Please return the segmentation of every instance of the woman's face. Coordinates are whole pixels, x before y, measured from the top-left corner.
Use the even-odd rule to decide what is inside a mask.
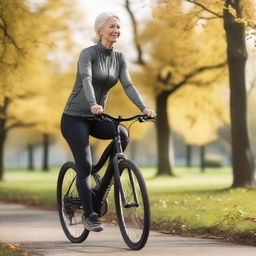
[[[107,19],[107,20],[101,29],[100,28],[101,41],[110,42],[108,43],[113,43],[117,42],[120,35],[120,23],[118,19],[114,17],[111,17]]]

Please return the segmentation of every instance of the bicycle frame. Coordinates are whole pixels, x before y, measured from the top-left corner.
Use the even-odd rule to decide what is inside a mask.
[[[87,120],[97,120],[110,121],[114,126],[114,137],[104,151],[96,165],[92,165],[92,177],[95,181],[92,188],[93,206],[93,210],[98,213],[99,218],[103,216],[108,212],[108,203],[107,198],[113,184],[115,185],[114,194],[114,199],[119,227],[123,238],[125,242],[131,249],[136,250],[143,248],[148,238],[150,227],[150,206],[147,189],[142,175],[139,169],[134,162],[128,160],[124,154],[122,147],[120,131],[120,123],[126,121],[136,121],[143,122],[153,118],[147,117],[147,115],[137,115],[125,118],[120,117],[114,117],[107,114],[98,115],[82,116]],[[78,194],[76,187],[76,179],[77,167],[74,162],[69,161],[62,165],[58,178],[57,185],[57,193],[58,211],[63,230],[67,237],[70,241],[76,243],[84,241],[90,232],[83,225],[84,208]],[[98,173],[102,168],[109,158],[109,164],[102,178]]]
[[[145,121],[145,118],[150,119],[144,115],[137,115],[132,117],[126,118],[122,118],[119,116],[118,118],[111,116],[107,114],[102,114],[115,124],[115,134],[114,138],[104,151],[102,155],[96,165],[93,165],[92,170],[92,174],[96,182],[96,185],[102,194],[102,198],[98,198],[101,206],[107,197],[114,182],[116,182],[119,189],[120,194],[123,206],[126,208],[133,207],[139,207],[138,201],[138,197],[135,188],[134,180],[132,174],[128,168],[129,177],[132,188],[134,199],[134,203],[128,202],[126,200],[124,192],[120,178],[119,164],[122,159],[127,159],[122,150],[120,133],[119,124],[122,121],[129,121],[133,120],[137,118],[141,122]],[[97,172],[103,167],[111,153],[111,149],[112,151],[114,146],[115,156],[110,160],[110,164],[112,163],[114,168],[112,170],[111,168],[106,171],[104,175],[101,180]],[[91,115],[84,118],[91,120],[97,120],[97,117]],[[75,177],[70,186],[71,187],[75,179]],[[106,189],[101,190],[103,186]],[[101,183],[102,180],[106,184]]]
[[[101,205],[107,197],[111,188],[113,184],[113,177],[115,177],[114,181],[117,183],[120,193],[122,203],[125,208],[134,207],[139,207],[138,201],[138,197],[135,188],[133,177],[129,169],[128,171],[130,182],[132,186],[132,189],[134,197],[134,203],[128,202],[126,200],[124,192],[120,178],[119,167],[119,162],[123,159],[127,159],[123,152],[121,144],[119,125],[121,117],[115,119],[111,116],[107,115],[107,116],[112,118],[112,120],[115,125],[115,134],[114,138],[110,144],[106,148],[97,164],[93,166],[92,171],[92,176],[93,174],[95,179],[97,186],[98,184],[100,190],[102,186],[100,183],[99,177],[97,176],[97,172],[101,169],[106,162],[114,146],[115,154],[112,160],[111,160],[113,164],[114,174],[112,169],[110,169],[106,172],[102,178],[103,181],[105,177],[110,175],[112,179],[108,179],[108,184],[104,184],[104,187],[106,187],[105,191],[100,192],[104,195],[100,199]],[[141,115],[139,115],[129,118],[124,118],[123,121],[133,120],[133,118],[142,118]],[[144,119],[138,119],[141,121]]]
[[[121,146],[121,142],[119,126],[119,122],[115,121],[113,121],[115,125],[115,136],[111,143],[110,143],[104,151],[100,159],[97,164],[94,167],[93,165],[92,176],[93,174],[96,181],[96,183],[99,187],[100,191],[101,187],[99,179],[97,176],[97,172],[101,169],[106,162],[114,146],[115,153],[115,157],[111,160],[113,164],[114,169],[114,173],[113,174],[113,170],[109,169],[108,172],[106,172],[102,178],[103,181],[105,176],[111,175],[112,177],[109,183],[110,184],[104,184],[105,187],[108,187],[104,190],[106,191],[102,191],[103,195],[100,199],[100,203],[102,204],[107,197],[109,193],[110,189],[113,184],[112,180],[114,176],[119,188],[120,194],[121,192],[122,203],[126,206],[126,202],[125,197],[120,179],[119,169],[118,167],[119,161],[127,158],[124,154]],[[135,191],[134,187],[132,191]]]

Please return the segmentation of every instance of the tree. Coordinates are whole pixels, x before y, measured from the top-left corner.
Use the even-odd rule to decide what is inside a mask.
[[[137,63],[141,64],[141,71],[136,73],[140,81],[153,91],[151,95],[155,98],[156,110],[158,115],[156,127],[157,129],[157,138],[158,164],[157,175],[162,174],[173,175],[169,159],[169,140],[171,133],[168,123],[168,112],[167,103],[170,96],[180,88],[188,84],[195,84],[198,86],[216,82],[223,72],[221,69],[225,66],[226,62],[221,56],[223,45],[215,45],[217,51],[213,53],[206,50],[209,44],[214,44],[215,40],[205,40],[205,45],[202,51],[201,41],[204,35],[200,30],[190,29],[190,23],[195,22],[189,15],[177,22],[177,13],[182,11],[182,1],[174,1],[169,4],[155,10],[155,14],[164,21],[162,23],[155,20],[148,22],[144,32],[139,37],[138,28],[134,29],[134,43],[138,52]],[[146,44],[150,42],[150,47],[148,51],[151,59],[147,62],[143,59],[141,43]],[[135,18],[131,10],[128,0],[126,0],[126,7],[131,18],[133,26],[137,26]]]
[[[10,1],[4,0],[0,2],[0,68],[1,72],[0,81],[0,180],[3,180],[4,162],[3,164],[4,154],[4,146],[8,132],[12,129],[23,126],[33,126],[37,124],[38,111],[40,111],[41,106],[38,101],[34,100],[36,95],[40,95],[47,82],[48,77],[45,65],[50,63],[46,61],[50,52],[53,52],[53,46],[52,39],[55,42],[71,38],[67,32],[69,26],[67,23],[69,18],[72,13],[72,8],[67,8],[73,3],[69,3],[65,0],[48,1],[36,7],[31,4],[33,2],[16,0]]]
[[[230,95],[230,105],[231,127],[232,151],[233,175],[233,182],[232,187],[250,187],[254,185],[253,168],[253,159],[250,147],[247,126],[247,113],[246,93],[245,70],[245,66],[247,58],[247,53],[245,41],[245,23],[252,25],[251,18],[253,15],[250,9],[254,9],[251,1],[247,0],[236,0],[214,1],[215,3],[204,1],[186,0],[198,6],[203,11],[209,13],[216,18],[223,18],[227,44],[227,56],[229,71]],[[243,7],[245,7],[247,17],[244,18]]]
[[[31,51],[34,47],[36,43],[33,40],[36,39],[38,34],[38,30],[33,30],[32,28],[37,22],[35,15],[29,11],[22,1],[0,1],[0,37],[1,41],[0,48],[0,68],[1,72],[0,85],[0,180],[3,179],[3,164],[4,145],[7,134],[10,130],[18,126],[23,126],[32,125],[26,120],[22,121],[21,117],[17,119],[12,115],[8,111],[12,103],[16,100],[25,100],[29,97],[34,94],[34,90],[25,85],[21,86],[22,77],[19,72],[21,71],[21,66],[27,66],[27,59],[25,58]],[[28,39],[27,34],[31,35],[32,40]],[[19,19],[23,19],[21,23]]]
[[[243,23],[236,22],[236,18],[242,18],[242,14],[241,1],[227,1],[225,3],[225,7],[223,12],[224,20],[224,27],[226,32],[227,44],[227,53],[229,69],[230,89],[231,94],[230,97],[231,121],[232,152],[233,172],[233,187],[244,186],[251,186],[254,181],[253,174],[253,160],[250,147],[247,128],[246,111],[246,97],[245,74],[245,66],[247,57],[247,53],[245,43],[245,28]],[[235,9],[238,17],[236,17],[228,11],[229,6]]]

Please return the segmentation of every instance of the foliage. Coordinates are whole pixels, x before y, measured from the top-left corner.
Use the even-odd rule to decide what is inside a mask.
[[[25,251],[20,250],[20,245],[18,244],[5,244],[7,245],[0,244],[0,255],[3,256],[28,256],[30,255],[30,251],[27,250]]]
[[[1,105],[4,104],[4,100],[8,98],[12,104],[8,109],[5,117],[7,121],[7,127],[17,123],[36,123],[39,130],[50,133],[54,130],[54,126],[53,121],[57,121],[56,113],[59,109],[59,101],[60,97],[56,97],[57,93],[61,91],[64,81],[68,77],[63,75],[63,69],[57,57],[61,50],[64,56],[66,50],[72,52],[73,49],[70,35],[72,27],[68,23],[70,19],[75,17],[74,12],[73,4],[65,0],[58,0],[56,1],[47,1],[41,6],[33,7],[32,1],[2,1],[0,6],[2,22],[5,26],[6,34],[2,28],[0,36],[2,42],[0,46],[1,52],[1,83],[0,90],[2,91],[1,96]],[[42,127],[40,129],[40,122]]]
[[[149,21],[140,35],[140,39],[148,53],[146,57],[148,60],[147,64],[137,71],[136,78],[138,82],[145,85],[145,91],[149,94],[155,97],[161,92],[171,90],[184,82],[185,87],[180,88],[170,97],[168,107],[170,118],[170,126],[177,132],[183,135],[188,144],[203,145],[217,139],[217,129],[225,123],[229,123],[228,111],[229,111],[228,105],[227,72],[226,68],[217,68],[213,69],[209,68],[220,63],[225,63],[225,56],[226,44],[222,24],[220,20],[215,20],[210,22],[204,21],[194,25],[197,21],[194,14],[196,8],[191,8],[186,10],[186,15],[183,14],[184,10],[183,1],[164,1],[158,6],[153,6],[153,13],[159,20],[154,19]],[[161,83],[159,80],[169,77],[168,83]]]
[[[215,140],[218,138],[218,129],[224,125],[229,123],[228,90],[227,86],[214,84],[203,87],[197,87],[193,85],[189,85],[177,91],[175,95],[172,96],[169,102],[171,127],[178,133],[182,134],[188,144],[203,145]]]
[[[23,133],[23,137],[27,137],[27,143],[34,144],[42,142],[42,134],[46,135],[52,139],[59,133],[59,124],[62,111],[67,98],[66,87],[73,83],[74,69],[69,67],[72,58],[67,56],[75,51],[71,32],[74,27],[74,24],[71,19],[78,21],[82,16],[78,10],[74,11],[75,4],[66,0],[46,1],[36,4],[31,0],[15,1],[1,1],[0,6],[0,63],[1,67],[0,90],[0,134],[1,136],[0,177],[2,177],[3,171],[3,149],[7,133],[13,128],[22,127],[30,127],[30,129]]]
[[[29,89],[25,82],[21,87],[22,79],[24,82],[24,77],[20,74],[21,66],[27,64],[27,55],[30,54],[38,43],[37,39],[40,32],[41,32],[39,24],[40,22],[40,18],[36,19],[35,14],[31,13],[21,1],[1,1],[0,6],[1,21],[0,37],[1,41],[0,48],[1,55],[0,62],[1,71],[0,86],[1,94],[0,104],[3,104],[5,98],[14,98],[20,95],[24,95],[24,92],[28,93]],[[35,26],[38,27],[37,31],[31,28]],[[22,18],[22,22],[17,21]],[[30,34],[30,37],[26,36]]]
[[[128,116],[132,115],[139,114],[141,113],[139,109],[131,102],[125,93],[120,83],[119,83],[110,91],[109,95],[108,100],[105,111],[114,115]],[[134,125],[134,131],[131,135],[131,139],[134,140],[138,140],[142,138],[146,131],[150,128],[152,128],[153,124],[151,123],[144,123],[142,124]],[[129,122],[122,123],[127,127],[132,123],[130,122]],[[137,85],[135,85],[139,91],[143,90],[144,89]],[[145,102],[148,103],[149,99],[146,99]]]

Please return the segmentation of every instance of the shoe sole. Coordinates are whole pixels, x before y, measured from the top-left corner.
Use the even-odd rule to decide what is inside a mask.
[[[100,232],[104,230],[104,228],[102,227],[97,227],[95,228],[87,226],[84,224],[85,229],[89,231],[98,232]]]

